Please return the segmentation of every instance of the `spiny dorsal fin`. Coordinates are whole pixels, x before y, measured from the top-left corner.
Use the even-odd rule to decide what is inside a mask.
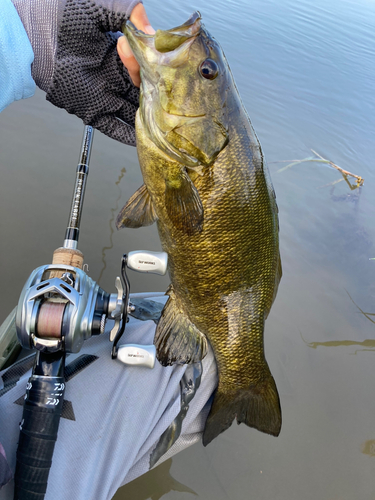
[[[203,217],[203,206],[197,190],[185,170],[181,170],[178,176],[171,179],[166,180],[165,202],[168,215],[175,227],[189,235],[202,231]]]
[[[117,230],[124,227],[137,228],[144,226],[148,226],[154,223],[157,218],[150,195],[144,183],[128,201],[116,218],[116,224]]]
[[[172,287],[167,292],[169,298],[164,308],[156,330],[154,341],[157,351],[157,360],[164,366],[175,364],[186,364],[195,363],[201,360],[207,353],[207,341],[205,337],[188,318],[180,308]]]

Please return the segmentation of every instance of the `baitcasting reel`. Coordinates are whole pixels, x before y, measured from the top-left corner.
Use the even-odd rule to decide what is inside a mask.
[[[153,367],[155,360],[155,346],[117,346],[122,335],[132,306],[129,302],[130,287],[126,272],[126,267],[136,271],[164,275],[167,269],[167,254],[160,252],[135,251],[123,256],[122,261],[121,278],[117,277],[115,284],[118,293],[108,294],[80,268],[64,264],[52,264],[39,267],[32,272],[21,293],[17,309],[16,326],[19,341],[23,348],[34,349],[47,353],[51,353],[62,350],[66,353],[78,353],[84,342],[93,335],[103,334],[108,319],[114,320],[114,325],[110,333],[110,341],[113,341],[112,358],[117,357],[126,364],[135,364]],[[145,351],[145,357],[134,357],[126,355],[131,348]],[[63,253],[64,247],[56,252]]]
[[[27,383],[17,453],[14,500],[44,500],[64,400],[65,382],[65,353],[78,353],[85,341],[93,335],[104,334],[107,319],[115,321],[109,337],[112,342],[112,357],[126,364],[153,368],[155,361],[155,347],[131,344],[118,346],[126,325],[132,306],[129,302],[130,287],[125,268],[162,275],[167,271],[167,254],[163,252],[136,251],[122,257],[121,276],[116,278],[116,293],[107,293],[83,271],[83,255],[77,248],[80,221],[93,137],[93,128],[86,125],[82,144],[69,220],[63,246],[54,252],[52,264],[39,267],[32,272],[21,293],[16,314],[16,325],[18,340],[23,347],[37,350],[32,374]]]

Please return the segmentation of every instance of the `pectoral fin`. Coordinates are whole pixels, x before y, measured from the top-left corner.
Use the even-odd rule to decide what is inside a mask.
[[[157,218],[152,201],[146,186],[143,184],[128,201],[116,218],[116,224],[117,230],[124,227],[137,228],[152,225],[156,220]]]
[[[175,364],[186,364],[195,363],[201,360],[207,353],[207,341],[205,337],[188,318],[180,308],[172,287],[168,291],[169,298],[164,308],[155,333],[154,344],[156,347],[158,361],[164,366]]]
[[[167,213],[173,224],[176,228],[190,235],[202,231],[203,217],[203,206],[197,190],[185,170],[180,170],[179,174],[175,177],[166,179],[165,202]]]
[[[159,321],[164,304],[148,299],[132,297],[131,300],[131,306],[129,313],[132,316],[140,320],[145,321],[152,320],[157,323]]]

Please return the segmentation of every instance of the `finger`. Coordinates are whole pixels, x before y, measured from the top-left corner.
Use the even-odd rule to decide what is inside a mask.
[[[138,63],[135,58],[128,42],[125,36],[121,36],[118,40],[117,44],[117,48],[120,59],[127,69],[134,85],[138,87],[140,86],[140,68]]]
[[[143,4],[139,3],[133,10],[130,16],[130,21],[134,24],[136,28],[148,34],[154,34],[155,32],[150,23],[145,10]]]

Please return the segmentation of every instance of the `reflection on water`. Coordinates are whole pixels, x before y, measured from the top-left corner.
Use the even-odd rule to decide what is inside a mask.
[[[310,347],[315,349],[320,346],[329,347],[337,347],[358,345],[369,349],[359,349],[355,350],[354,354],[357,354],[357,352],[368,351],[373,351],[375,348],[375,338],[367,339],[362,341],[352,340],[335,340],[323,342],[307,342],[303,337],[300,331],[301,339]],[[375,324],[375,321],[370,317],[375,315],[375,313],[367,313],[362,310],[355,302],[350,295],[348,291],[347,293],[350,299],[360,312],[364,316],[371,322]],[[373,336],[375,337],[375,331]]]
[[[341,179],[335,183],[342,181],[342,180],[346,181],[347,184],[350,190],[353,191],[355,190],[355,193],[351,192],[346,193],[339,195],[338,196],[334,194],[335,190],[334,184],[330,191],[330,196],[332,201],[336,202],[341,201],[347,202],[354,203],[357,208],[358,204],[362,190],[358,185],[352,185],[347,178],[343,175],[343,179]]]
[[[308,346],[315,349],[320,346],[329,347],[335,347],[348,346],[359,345],[364,347],[368,347],[371,349],[363,349],[357,350],[353,353],[356,354],[358,352],[366,350],[371,350],[371,351],[375,349],[375,339],[367,339],[361,342],[357,341],[343,340],[332,341],[322,342],[305,342]]]
[[[373,351],[375,347],[375,338],[361,341],[355,340],[330,340],[326,342],[307,342],[303,337],[300,331],[301,339],[310,347],[314,349],[320,346],[327,347],[339,347],[346,346],[359,345],[363,347],[368,347],[371,349],[358,349],[353,353],[355,354],[362,351]],[[350,299],[360,312],[366,318],[370,321],[375,324],[375,321],[370,317],[375,315],[375,313],[367,313],[362,310],[354,301],[350,295],[349,291],[346,291]],[[373,336],[375,337],[375,331]]]
[[[97,282],[100,286],[100,281],[107,266],[106,255],[106,251],[112,249],[113,247],[114,222],[116,216],[119,210],[119,202],[123,196],[123,193],[120,187],[121,181],[126,172],[125,167],[121,169],[120,174],[118,178],[115,183],[118,188],[119,193],[115,201],[115,205],[110,211],[111,215],[109,221],[109,232],[110,230],[109,239],[109,246],[104,246],[102,249],[102,258],[103,266],[99,274]]]
[[[163,463],[150,471],[140,478],[136,479],[119,489],[113,498],[113,500],[145,500],[149,499],[154,500],[159,500],[168,493],[173,492],[185,492],[197,496],[197,493],[190,488],[179,482],[172,477],[170,473],[170,469],[172,464],[172,459],[168,459]]]
[[[369,440],[364,443],[363,444],[361,449],[362,453],[371,456],[375,456],[375,440]]]

